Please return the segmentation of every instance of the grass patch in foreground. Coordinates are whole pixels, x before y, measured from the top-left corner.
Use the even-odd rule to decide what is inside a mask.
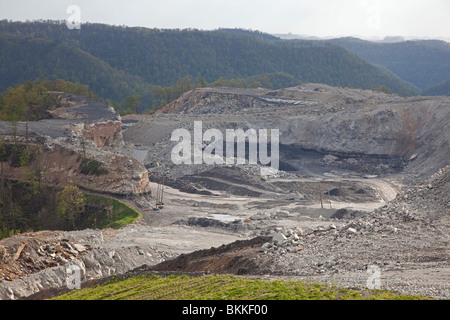
[[[72,291],[66,294],[53,298],[57,300],[361,300],[365,299],[402,300],[413,300],[430,299],[423,296],[402,295],[382,290],[355,290],[345,289],[334,286],[328,286],[312,282],[302,281],[272,280],[265,280],[229,275],[211,275],[195,277],[180,275],[173,275],[165,277],[157,275],[144,275],[122,279],[115,279],[100,285]]]

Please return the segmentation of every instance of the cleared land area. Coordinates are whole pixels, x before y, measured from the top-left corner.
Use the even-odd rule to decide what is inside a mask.
[[[138,222],[119,229],[89,230],[22,235],[0,243],[9,250],[8,257],[17,257],[19,262],[28,259],[24,247],[35,238],[43,242],[52,239],[73,244],[82,244],[89,248],[75,259],[82,270],[83,283],[117,274],[181,273],[237,274],[241,276],[296,281],[313,281],[324,284],[334,283],[338,288],[366,288],[371,269],[377,267],[380,272],[380,288],[398,293],[448,299],[450,290],[449,276],[450,181],[449,170],[450,100],[445,97],[421,97],[407,98],[370,91],[335,88],[317,84],[272,91],[263,90],[201,89],[189,92],[155,116],[132,116],[136,121],[124,127],[121,154],[137,159],[147,170],[153,199],[139,197],[122,199],[125,203],[143,214]],[[274,175],[260,176],[260,165],[173,165],[170,155],[175,142],[169,140],[171,133],[178,128],[193,130],[193,123],[202,120],[203,129],[276,128],[280,130],[280,171]],[[65,264],[59,264],[53,269],[48,269],[10,281],[1,281],[0,292],[4,298],[19,298],[65,286]],[[154,210],[157,185],[164,185],[164,209]],[[44,272],[57,274],[54,283],[41,283]]]

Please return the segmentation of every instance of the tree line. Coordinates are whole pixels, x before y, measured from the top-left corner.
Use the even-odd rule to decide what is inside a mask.
[[[0,94],[0,120],[13,122],[22,121],[36,121],[48,117],[48,111],[53,110],[61,106],[57,92],[71,93],[87,97],[91,99],[98,99],[94,93],[87,85],[65,81],[61,79],[53,80],[40,80],[38,79],[33,81],[29,80],[24,83],[17,86],[8,88],[4,93]]]
[[[231,79],[220,78],[210,83],[201,78],[193,79],[189,76],[181,78],[173,86],[151,86],[149,98],[138,94],[132,94],[119,101],[98,97],[87,85],[58,79],[54,80],[43,79],[29,80],[22,84],[9,88],[0,94],[0,120],[13,122],[22,121],[36,121],[48,117],[48,111],[62,106],[57,95],[62,92],[84,96],[94,100],[102,100],[113,107],[119,115],[135,114],[141,112],[153,112],[178,98],[184,93],[195,88],[208,87],[229,87],[252,88],[263,87],[271,89],[300,84],[293,77],[285,73],[274,73],[250,77],[245,79],[241,78]],[[150,98],[151,108],[146,104]]]
[[[255,85],[255,81],[265,87],[277,88],[285,81],[292,83],[317,82],[335,86],[369,89],[385,85],[394,93],[409,95],[418,93],[407,84],[371,64],[340,46],[327,42],[296,40],[284,40],[259,32],[235,29],[222,29],[210,31],[194,30],[173,30],[123,27],[98,24],[83,24],[80,30],[70,30],[62,23],[47,21],[27,23],[0,21],[0,90],[37,78],[58,79],[86,84],[98,96],[109,100],[125,113],[136,106],[140,111],[157,108],[171,100],[180,86],[179,81],[188,76],[197,87],[202,81],[211,84],[217,81],[231,80],[244,79],[240,86]],[[279,82],[273,80],[277,78],[269,75],[283,75]],[[268,74],[271,84],[264,83]]]

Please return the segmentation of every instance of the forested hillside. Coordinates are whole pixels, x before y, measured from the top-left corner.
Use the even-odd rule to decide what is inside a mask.
[[[385,72],[345,49],[327,42],[292,40],[284,40],[259,32],[240,30],[201,31],[197,30],[168,30],[111,26],[99,24],[83,24],[79,30],[69,30],[63,22],[10,22],[3,20],[0,24],[0,91],[34,78],[61,79],[87,84],[99,97],[122,103],[129,95],[139,95],[142,108],[158,107],[166,101],[155,96],[155,92],[160,93],[162,88],[176,85],[180,79],[187,77],[198,86],[232,79],[232,84],[244,83],[248,86],[253,85],[274,88],[306,82],[317,82],[337,86],[370,89],[385,86],[395,93],[409,96],[418,93],[402,80]]]
[[[29,36],[0,34],[0,91],[4,91],[6,88],[38,78],[55,80],[60,79],[86,84],[95,91],[98,96],[105,97],[115,100],[121,99],[135,92],[144,82],[136,76],[132,76],[123,71],[112,68],[109,64],[76,47],[71,47],[67,43],[50,39],[33,38]]]
[[[450,96],[450,77],[447,81],[443,81],[436,85],[430,87],[423,91],[422,95],[432,96],[445,95]]]
[[[329,41],[343,47],[376,65],[380,65],[385,67],[398,76],[414,85],[421,90],[428,88],[448,79],[450,75],[450,44],[444,41],[432,40],[405,41],[392,43],[374,42],[366,41],[354,38],[340,38]]]

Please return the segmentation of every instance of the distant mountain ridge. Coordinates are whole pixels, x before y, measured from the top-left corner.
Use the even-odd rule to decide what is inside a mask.
[[[337,44],[325,41],[285,40],[261,32],[236,29],[222,29],[211,31],[202,31],[193,29],[181,30],[172,30],[114,26],[99,24],[83,24],[80,30],[69,30],[63,22],[10,22],[3,20],[0,24],[0,91],[36,77],[53,79],[58,78],[87,84],[98,96],[118,101],[132,94],[142,95],[146,107],[151,107],[153,86],[172,86],[180,79],[187,76],[211,83],[221,78],[230,79],[260,79],[268,75],[274,76],[268,82],[273,90],[279,88],[288,80],[290,85],[312,82],[344,87],[367,89],[387,87],[394,93],[408,96],[420,93],[415,87],[401,79],[396,72],[387,72]]]
[[[326,40],[343,47],[374,64],[383,66],[404,80],[413,84],[422,91],[426,89],[448,79],[450,75],[450,43],[439,40],[420,40],[396,42],[373,42],[354,38],[349,37]]]
[[[431,96],[436,96],[443,95],[450,96],[450,77],[448,80],[444,81],[441,82],[424,90],[422,94],[424,95]]]
[[[58,79],[68,79],[73,82],[77,82],[90,85],[89,87],[94,88],[97,95],[103,97],[108,97],[112,99],[119,99],[132,93],[127,87],[136,87],[143,83],[143,80],[136,76],[130,75],[123,71],[114,68],[105,62],[78,48],[69,46],[65,43],[50,39],[33,38],[25,36],[15,36],[8,34],[0,34],[0,92],[8,88],[36,78],[53,80]]]

